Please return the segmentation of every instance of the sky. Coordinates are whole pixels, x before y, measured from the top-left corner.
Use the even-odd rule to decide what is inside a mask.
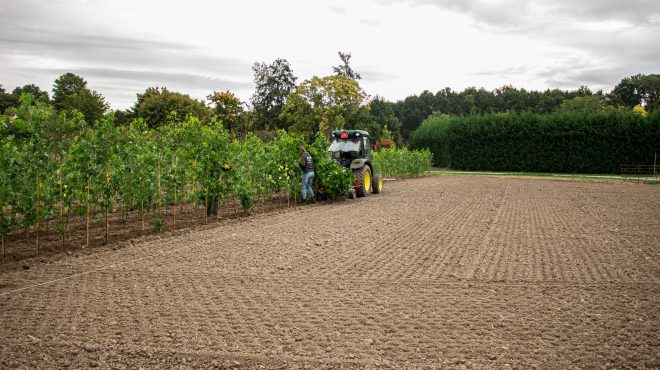
[[[33,83],[50,92],[55,78],[67,72],[78,74],[88,82],[88,87],[101,93],[115,110],[129,108],[147,87],[165,87],[201,100],[214,91],[231,91],[248,103],[254,89],[252,65],[256,62],[269,63],[280,57],[288,60],[300,83],[310,77],[332,75],[332,67],[341,64],[337,52],[351,52],[351,67],[362,76],[360,83],[367,94],[395,101],[426,90],[434,92],[447,87],[460,91],[467,87],[483,87],[490,90],[506,85],[529,89],[544,90],[548,88],[575,89],[583,85],[609,92],[622,78],[636,74],[660,73],[660,0],[648,0],[284,0],[278,1],[256,0],[226,1],[198,0],[0,0],[0,83],[7,90]]]

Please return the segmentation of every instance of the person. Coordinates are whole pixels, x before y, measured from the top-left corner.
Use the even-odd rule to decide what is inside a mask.
[[[303,146],[300,146],[301,160],[300,167],[303,172],[302,181],[302,187],[301,191],[302,201],[305,202],[307,201],[307,193],[309,193],[311,202],[315,204],[315,195],[312,189],[311,185],[314,175],[314,165],[313,160],[311,156],[306,150]]]

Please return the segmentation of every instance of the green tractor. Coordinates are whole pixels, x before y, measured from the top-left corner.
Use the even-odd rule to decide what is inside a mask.
[[[382,190],[383,182],[382,176],[379,174],[374,175],[370,142],[370,138],[368,132],[361,130],[337,130],[332,133],[332,142],[328,150],[332,155],[335,160],[343,166],[351,169],[355,174],[355,180],[349,194],[349,198],[361,197],[365,196],[370,192],[377,194]]]

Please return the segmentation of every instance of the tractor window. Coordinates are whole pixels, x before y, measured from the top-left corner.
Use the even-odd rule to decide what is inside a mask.
[[[360,141],[356,140],[334,140],[328,149],[328,151],[333,152],[356,152],[356,154],[360,152]]]
[[[370,151],[371,149],[369,143],[369,138],[367,137],[363,137],[363,142],[364,154],[365,156],[369,156],[371,154]]]

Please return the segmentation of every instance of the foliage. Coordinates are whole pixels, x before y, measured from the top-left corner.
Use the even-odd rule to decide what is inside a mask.
[[[652,163],[654,153],[660,151],[660,113],[652,112],[646,117],[630,111],[609,110],[595,113],[559,112],[549,115],[542,115],[530,113],[502,113],[479,116],[447,117],[439,120],[429,119],[417,132],[413,133],[411,141],[415,148],[428,147],[437,157],[444,158],[435,164],[444,164],[447,152],[452,168],[467,170],[518,171],[576,173],[617,173],[621,163]]]
[[[633,76],[624,78],[620,83],[616,85],[612,91],[607,97],[611,104],[624,106],[632,110],[636,105],[641,104],[646,107],[647,111],[652,111],[660,107],[660,74],[652,74],[648,75],[638,74]]]
[[[254,112],[254,128],[258,130],[268,129],[269,130],[284,129],[288,127],[287,121],[282,119],[281,114],[290,92],[294,91],[296,78],[288,61],[284,59],[276,59],[273,63],[269,64],[261,63],[255,63],[252,68],[254,73],[255,91],[251,100]]]
[[[39,87],[34,84],[29,84],[22,87],[17,87],[12,90],[12,94],[18,99],[21,95],[25,93],[30,94],[36,99],[42,98],[44,101],[48,102],[50,101],[49,97],[48,92],[44,91]]]
[[[564,101],[579,97],[584,97],[593,95],[602,96],[602,92],[593,93],[587,88],[583,86],[573,91],[564,91],[556,89],[541,91],[530,91],[507,85],[491,91],[481,88],[469,87],[460,92],[445,88],[434,94],[429,91],[424,91],[419,95],[413,95],[395,103],[394,108],[397,117],[401,123],[401,131],[403,138],[408,139],[411,132],[417,129],[426,118],[434,112],[451,115],[487,114],[501,112],[532,112],[542,114],[547,114],[557,111]]]
[[[309,138],[314,137],[319,132],[329,135],[332,130],[345,126],[346,122],[350,121],[360,112],[360,107],[366,97],[366,93],[361,89],[357,81],[348,78],[344,76],[329,76],[321,78],[314,77],[301,83],[289,97],[282,113],[283,118],[294,123],[291,128],[295,131],[303,134]]]
[[[360,74],[356,73],[350,66],[351,53],[344,53],[339,50],[338,54],[342,62],[339,66],[332,66],[333,71],[336,75],[343,76],[353,80],[357,80],[361,79]]]
[[[315,174],[314,180],[317,186],[319,196],[325,196],[334,199],[347,195],[350,188],[355,179],[354,173],[349,169],[342,166],[333,159],[331,153],[326,149],[331,145],[324,134],[318,133],[312,145],[307,148],[314,161],[316,176]]]
[[[4,113],[7,109],[13,107],[17,107],[19,103],[19,101],[18,97],[13,94],[7,93],[5,89],[0,84],[0,114]]]
[[[591,113],[595,113],[600,112],[604,110],[606,105],[605,97],[602,95],[591,95],[587,96],[577,96],[571,99],[564,100],[559,108],[559,111],[564,112]]]
[[[239,129],[240,127],[241,114],[243,113],[243,104],[238,97],[230,91],[220,92],[215,91],[206,98],[213,104],[212,113],[216,115],[216,116],[227,130],[232,131]]]
[[[176,221],[177,206],[185,202],[195,207],[206,207],[208,216],[217,214],[218,205],[231,199],[237,199],[247,213],[260,201],[284,191],[294,201],[300,192],[299,146],[305,144],[303,136],[280,130],[272,141],[265,142],[255,135],[249,135],[241,141],[233,140],[220,121],[212,120],[204,122],[189,114],[183,121],[172,115],[157,129],[149,128],[145,120],[137,119],[127,124],[116,124],[113,114],[107,115],[93,127],[86,125],[80,112],[69,117],[41,99],[35,101],[31,94],[23,94],[20,107],[8,109],[9,115],[0,115],[0,169],[4,175],[0,179],[0,236],[19,229],[40,231],[46,220],[53,220],[64,241],[70,215],[86,216],[87,222],[103,219],[107,238],[109,214],[119,212],[123,221],[128,210],[138,210],[144,228],[144,214],[151,214],[155,227],[160,228],[167,226],[166,217]],[[353,179],[353,174],[333,161],[326,150],[329,142],[320,134],[309,148],[315,157],[317,190],[331,198],[345,195]]]
[[[155,128],[163,124],[168,121],[168,117],[173,113],[180,119],[184,119],[189,114],[194,116],[204,121],[208,119],[210,115],[210,109],[202,102],[192,98],[188,95],[170,91],[166,88],[151,87],[146,89],[143,94],[138,94],[136,102],[132,109],[136,118],[142,118],[150,128]]]
[[[398,145],[402,144],[401,131],[401,124],[395,113],[394,104],[385,100],[381,97],[377,96],[367,104],[367,108],[371,116],[377,127],[376,128],[368,127],[367,131],[369,132],[371,137],[376,141],[382,138],[392,140]]]
[[[450,155],[448,138],[447,134],[447,130],[451,122],[450,116],[437,113],[430,116],[422,122],[421,126],[410,134],[409,145],[411,149],[428,149],[433,153],[434,165],[442,167],[450,165]]]
[[[65,111],[70,116],[76,111],[82,113],[86,121],[91,124],[102,119],[109,106],[104,97],[95,91],[91,90],[87,88],[87,82],[81,77],[69,72],[60,76],[55,80],[53,88],[53,97],[52,101],[55,107],[59,111]]]
[[[379,151],[373,152],[373,157],[374,169],[376,173],[380,173],[384,177],[417,177],[430,170],[432,162],[432,153],[427,149],[410,151],[406,148],[385,148]]]

